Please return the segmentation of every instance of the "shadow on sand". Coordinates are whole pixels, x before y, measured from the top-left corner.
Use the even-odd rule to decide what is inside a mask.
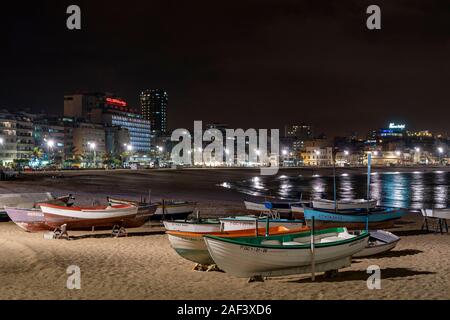
[[[68,240],[77,240],[95,238],[113,238],[112,234],[110,232],[108,233],[103,233],[89,234],[76,236],[70,235]],[[161,235],[165,234],[165,230],[153,230],[155,231],[135,232],[128,232],[126,236],[123,237],[133,237],[146,236],[157,235]]]
[[[338,282],[353,281],[357,280],[366,281],[370,275],[365,271],[356,271],[350,270],[348,271],[340,271],[335,277],[331,278],[325,277],[324,274],[317,275],[314,282],[320,283],[323,282]],[[435,274],[435,272],[424,271],[420,271],[407,268],[386,268],[381,270],[381,275],[382,279],[387,279],[408,277],[420,275],[426,275]],[[312,283],[311,278],[305,278],[304,279],[294,280],[288,281],[286,282],[299,283]]]
[[[396,250],[390,251],[376,255],[366,257],[362,258],[353,258],[358,260],[365,259],[386,258],[395,257],[400,257],[414,255],[418,254],[423,252],[424,251],[413,249],[405,249],[401,250]]]

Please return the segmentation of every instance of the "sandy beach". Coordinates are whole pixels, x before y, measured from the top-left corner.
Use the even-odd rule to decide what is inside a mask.
[[[320,274],[313,283],[308,275],[299,275],[271,278],[262,283],[247,283],[247,279],[238,279],[221,272],[200,272],[192,270],[194,264],[181,258],[171,249],[163,228],[156,226],[148,226],[136,229],[129,229],[129,237],[111,238],[109,231],[83,232],[70,232],[71,240],[44,240],[42,233],[25,233],[11,222],[0,223],[0,299],[238,299],[450,299],[450,236],[431,233],[426,234],[420,231],[422,220],[418,213],[410,213],[400,220],[393,232],[402,237],[394,251],[377,258],[363,259],[354,259],[351,267],[341,270],[337,278],[324,279]],[[74,193],[78,202],[89,203],[94,200],[103,201],[107,195],[135,197],[146,195],[151,188],[152,199],[175,198],[198,201],[202,214],[213,216],[232,214],[242,211],[244,195],[217,186],[220,182],[249,177],[259,174],[253,170],[189,170],[169,171],[65,172],[62,177],[46,173],[31,174],[14,181],[0,182],[0,193],[49,191],[58,195]],[[381,290],[369,290],[365,284],[369,274],[365,271],[369,265],[378,265],[381,269]],[[66,286],[67,276],[66,269],[71,265],[78,265],[81,271],[81,290],[69,290]]]

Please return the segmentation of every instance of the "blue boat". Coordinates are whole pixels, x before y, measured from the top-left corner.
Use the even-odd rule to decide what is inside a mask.
[[[405,214],[404,210],[400,208],[384,207],[377,207],[365,213],[360,210],[355,210],[354,212],[344,211],[344,212],[329,210],[319,210],[308,207],[305,207],[304,214],[305,219],[310,226],[314,216],[314,226],[328,226],[326,227],[335,226],[346,227],[349,229],[366,229],[366,224],[368,224],[369,229],[375,229],[373,228],[381,229],[393,227],[395,220],[399,219]]]

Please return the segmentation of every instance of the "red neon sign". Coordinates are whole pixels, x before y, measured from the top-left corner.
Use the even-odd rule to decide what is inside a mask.
[[[106,102],[110,104],[119,106],[124,107],[128,106],[126,105],[128,104],[124,101],[119,99],[111,98],[106,98]]]

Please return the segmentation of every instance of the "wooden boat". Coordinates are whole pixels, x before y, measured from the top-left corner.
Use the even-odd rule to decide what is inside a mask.
[[[377,207],[367,214],[367,210],[340,211],[336,212],[333,210],[321,210],[305,207],[305,219],[309,225],[314,217],[316,226],[320,226],[335,227],[344,226],[349,229],[356,230],[366,229],[366,224],[368,221],[368,227],[374,229],[380,228],[381,229],[390,228],[394,226],[395,220],[399,219],[403,216],[404,212],[401,208]]]
[[[67,207],[50,204],[40,204],[41,209],[44,214],[45,223],[52,228],[59,228],[63,225],[66,225],[66,229],[69,230],[93,227],[113,227],[117,225],[123,226],[135,219],[138,210],[137,206],[129,204],[120,204],[104,206],[82,207],[77,206]]]
[[[400,240],[400,238],[392,233],[387,231],[381,230],[375,230],[369,232],[369,240],[367,245],[364,249],[357,253],[353,257],[359,258],[372,256],[384,253],[389,251],[393,249],[397,244]]]
[[[246,229],[248,230],[243,230],[224,232],[214,232],[200,233],[192,232],[170,231],[166,231],[172,248],[182,257],[190,261],[204,265],[213,264],[214,262],[211,257],[206,246],[206,244],[203,238],[206,235],[210,235],[225,238],[252,237],[256,236],[256,229]],[[288,229],[279,225],[278,227],[269,227],[269,235],[294,233],[309,230],[306,227],[297,229]],[[258,234],[261,235],[265,234],[265,228],[258,228]]]
[[[152,215],[154,215],[159,205],[155,203],[147,203],[143,201],[139,201],[120,199],[107,197],[108,202],[112,205],[123,204],[130,204],[135,206],[138,208],[136,216],[134,219],[127,219],[124,223],[123,227],[128,228],[135,228],[140,227],[146,223],[150,219]]]
[[[175,220],[171,221],[167,220],[163,221],[165,229],[168,231],[172,231],[193,232],[197,233],[199,232],[203,233],[214,232],[220,231],[221,227],[221,222],[217,219],[194,219],[192,220]]]
[[[262,213],[277,212],[281,218],[293,219],[297,219],[302,218],[302,211],[297,210],[301,207],[304,202],[276,202],[270,201],[258,202],[244,201],[244,204],[247,210],[252,211],[256,211]],[[293,206],[297,207],[295,213],[292,209]]]
[[[323,199],[312,200],[312,207],[316,209],[331,210],[346,210],[363,209],[367,209],[367,208],[371,209],[375,208],[377,204],[377,200],[373,199],[369,200],[362,199],[344,200],[337,200],[336,203],[333,200]]]
[[[186,219],[189,215],[193,213],[197,204],[196,202],[185,201],[169,200],[164,200],[166,201],[156,202],[158,207],[154,215],[149,219],[154,220],[167,220]]]
[[[52,229],[45,222],[44,214],[42,212],[40,208],[40,204],[38,203],[34,205],[34,208],[27,208],[5,207],[5,209],[10,219],[18,226],[22,229],[28,232],[46,231]],[[73,198],[71,195],[68,195],[51,200],[48,200],[47,203],[58,204],[64,206],[70,206]]]
[[[222,231],[229,231],[240,230],[255,229],[257,222],[258,226],[265,227],[267,221],[267,217],[247,216],[239,216],[237,217],[228,217],[219,219],[222,225]],[[277,218],[269,218],[269,226],[283,226],[289,229],[295,229],[300,228],[304,226],[304,220],[293,220]]]
[[[45,192],[41,193],[20,193],[0,194],[0,221],[9,220],[9,217],[3,207],[15,207],[19,208],[28,209],[34,208],[36,203],[40,202],[57,200],[58,198],[54,196],[49,192]],[[59,198],[59,200],[63,200],[65,197],[69,202],[70,195]]]
[[[249,237],[244,237],[231,239],[208,235],[204,237],[210,255],[219,268],[233,276],[238,277],[270,276],[302,273],[309,272],[311,265],[318,266],[320,271],[325,269],[320,266],[344,260],[348,262],[352,256],[366,247],[369,235],[366,231],[358,235],[350,235],[345,227],[314,231],[314,251],[311,250],[311,231],[271,236]]]

